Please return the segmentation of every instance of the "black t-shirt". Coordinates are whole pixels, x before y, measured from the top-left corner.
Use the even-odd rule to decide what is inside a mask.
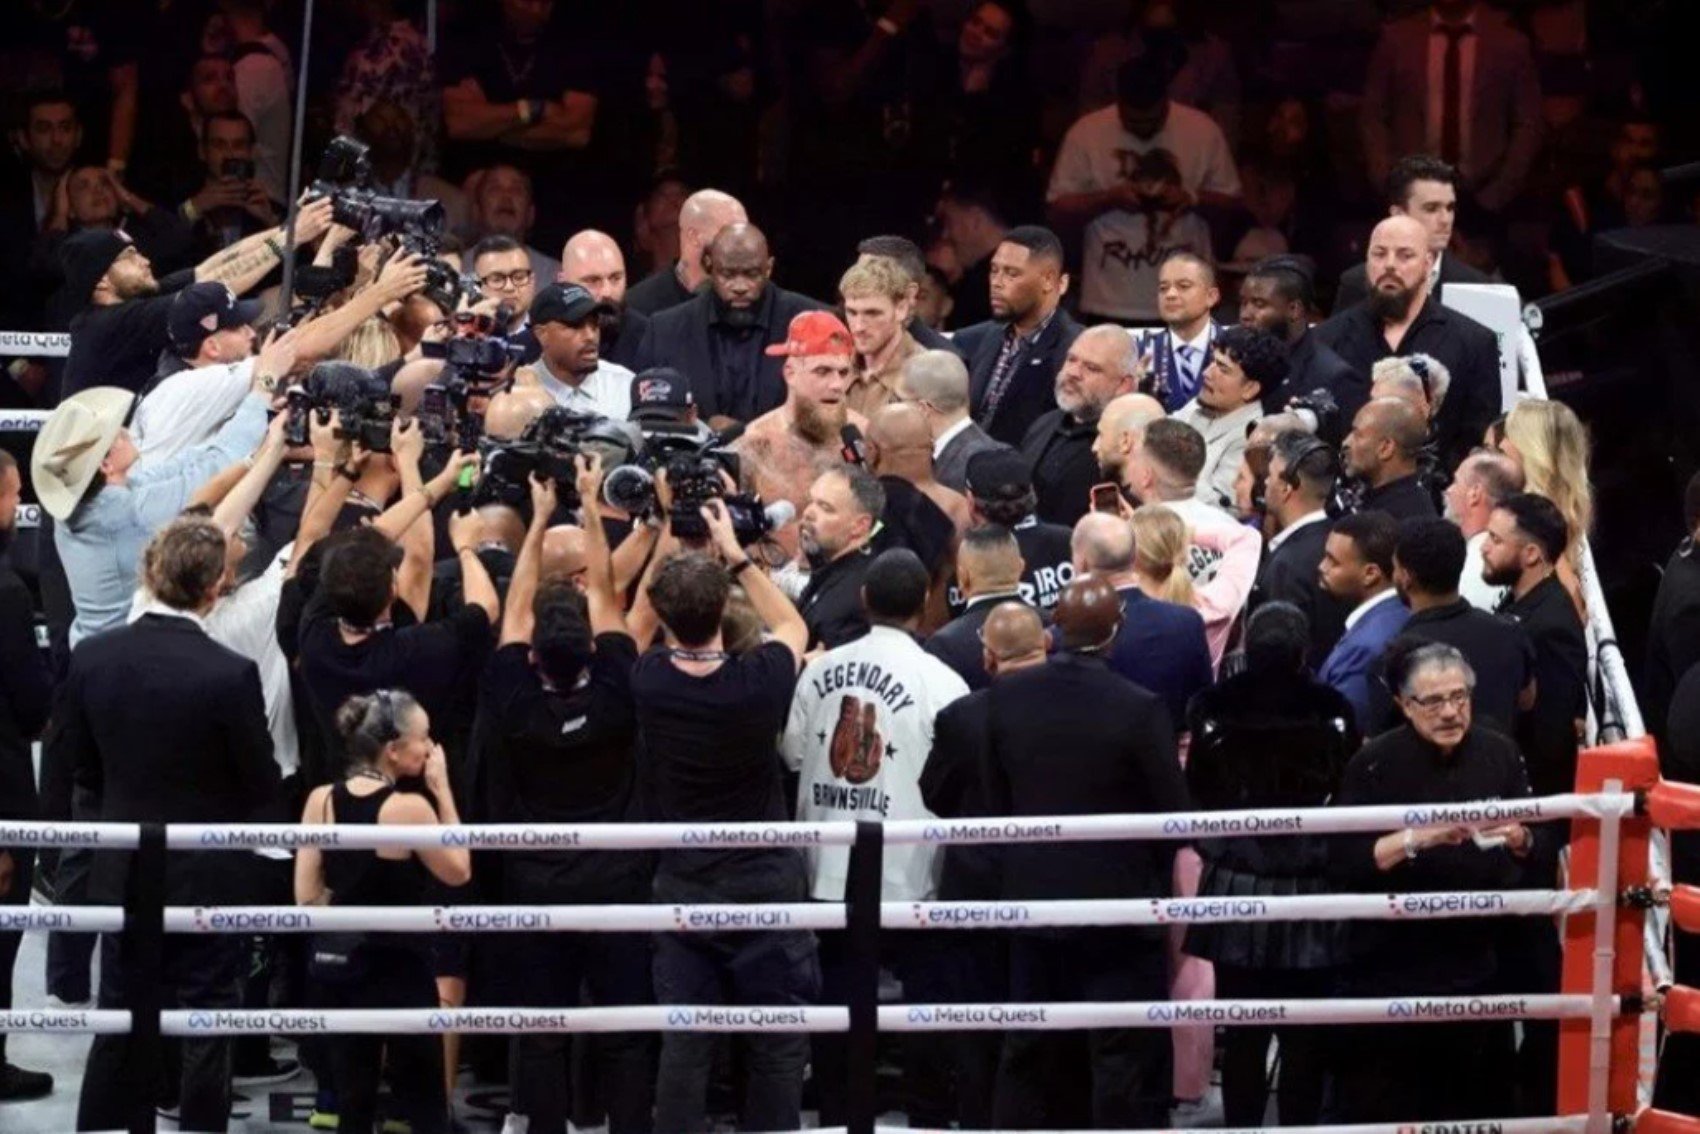
[[[1043,611],[1050,611],[1060,598],[1063,590],[1074,577],[1070,528],[1040,521],[1034,516],[1030,516],[1012,529],[1025,565],[1018,584],[1021,600]],[[967,610],[967,596],[963,595],[956,579],[952,578],[946,592],[947,606],[952,620]]]
[[[593,37],[546,32],[531,45],[521,46],[493,29],[485,28],[481,33],[448,38],[441,59],[442,87],[452,88],[472,78],[490,103],[501,105],[528,98],[556,102],[571,92],[597,97],[603,85]],[[559,155],[531,154],[496,141],[453,143],[449,149],[457,171],[468,171],[500,162],[519,164],[537,176],[542,166],[553,166]],[[543,186],[538,186],[538,196],[544,196]]]
[[[659,822],[783,822],[787,816],[776,742],[786,722],[797,675],[796,659],[788,646],[770,641],[745,654],[732,657],[706,677],[684,673],[665,649],[651,650],[638,661],[631,680],[644,752],[644,784]],[[657,866],[657,896],[666,899],[688,895],[745,900],[801,900],[806,891],[801,852],[797,849],[665,851]]]
[[[872,560],[871,547],[864,547],[813,571],[798,604],[809,630],[809,649],[821,645],[831,650],[867,634],[868,626],[861,599],[862,581]]]
[[[352,645],[342,641],[337,619],[321,593],[316,593],[302,614],[300,638],[300,666],[315,718],[325,739],[335,769],[342,761],[342,742],[335,729],[335,712],[348,697],[390,688],[408,691],[433,717],[433,732],[441,738],[444,720],[458,690],[473,681],[490,643],[491,625],[483,608],[467,605],[446,620],[379,631]]]
[[[168,345],[167,318],[175,292],[194,282],[193,270],[181,271],[159,280],[159,294],[110,306],[90,307],[70,321],[71,344],[61,379],[60,399],[95,386],[117,386],[138,392],[154,377],[160,354]]]
[[[479,701],[481,750],[494,786],[494,822],[574,823],[618,822],[632,817],[636,777],[636,711],[631,681],[638,654],[632,638],[623,632],[597,635],[594,653],[578,686],[565,692],[548,690],[529,659],[529,646],[515,643],[497,649],[485,667]],[[554,900],[643,900],[645,855],[598,851],[516,852],[509,863],[509,882],[522,879],[527,892],[541,891]]]

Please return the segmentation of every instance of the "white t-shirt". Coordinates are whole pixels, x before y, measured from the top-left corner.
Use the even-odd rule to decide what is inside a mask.
[[[900,630],[875,625],[865,636],[832,650],[807,665],[800,675],[781,749],[787,767],[800,773],[797,817],[801,822],[933,818],[922,801],[919,780],[933,743],[935,717],[942,708],[969,692],[962,678]],[[884,851],[882,893],[884,900],[928,900],[937,893],[937,845],[887,845]],[[840,902],[844,896],[850,850],[844,846],[808,848],[814,899]]]
[[[1087,114],[1074,123],[1065,136],[1058,153],[1047,192],[1047,201],[1074,194],[1104,191],[1120,183],[1133,180],[1135,160],[1152,150],[1165,149],[1175,158],[1184,189],[1195,195],[1202,191],[1238,196],[1242,187],[1229,146],[1219,126],[1206,113],[1172,100],[1165,127],[1150,139],[1141,139],[1124,129],[1115,104]]]
[[[631,410],[631,385],[634,375],[628,368],[604,359],[600,360],[597,368],[576,387],[555,377],[540,357],[533,366],[543,387],[560,406],[577,411],[598,414],[621,421],[628,420]]]
[[[1157,291],[1160,264],[1167,255],[1178,250],[1188,250],[1208,261],[1214,260],[1209,227],[1196,213],[1187,210],[1154,234],[1150,215],[1117,209],[1095,218],[1085,229],[1081,311],[1127,322],[1154,323],[1160,320]]]
[[[170,458],[185,449],[209,441],[234,414],[250,391],[255,360],[250,359],[181,371],[164,379],[139,402],[131,430],[138,450],[138,462],[141,467]]]

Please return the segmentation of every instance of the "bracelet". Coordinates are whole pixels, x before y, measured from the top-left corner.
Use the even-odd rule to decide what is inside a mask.
[[[284,257],[284,251],[283,246],[279,243],[275,237],[267,237],[264,242],[265,245],[275,258],[281,261]]]
[[[1415,860],[1419,852],[1415,842],[1415,829],[1406,828],[1403,841],[1404,854],[1407,861]]]
[[[745,557],[737,564],[730,568],[729,575],[735,579],[745,570],[753,566],[753,562],[749,557]]]
[[[345,463],[334,466],[333,471],[336,476],[342,477],[352,482],[359,479],[359,472]]]

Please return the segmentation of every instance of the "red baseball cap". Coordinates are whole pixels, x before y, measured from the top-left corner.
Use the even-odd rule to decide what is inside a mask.
[[[787,341],[767,346],[765,353],[770,356],[812,356],[831,355],[854,356],[854,345],[850,332],[842,321],[828,311],[808,311],[795,316],[789,325]]]

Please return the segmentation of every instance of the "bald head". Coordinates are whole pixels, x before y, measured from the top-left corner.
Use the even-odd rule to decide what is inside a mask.
[[[1401,214],[1388,216],[1379,222],[1372,231],[1371,240],[1372,245],[1379,242],[1401,247],[1408,245],[1423,249],[1427,248],[1427,231],[1419,221],[1407,215]]]
[[[1105,428],[1123,432],[1132,429],[1140,429],[1151,422],[1167,415],[1164,407],[1156,398],[1144,393],[1129,393],[1114,398],[1105,407],[1101,420]]]
[[[1384,324],[1397,323],[1406,318],[1427,291],[1429,274],[1434,262],[1434,254],[1429,247],[1428,231],[1420,222],[1407,215],[1394,215],[1386,218],[1376,225],[1366,250],[1366,278],[1370,286],[1369,303],[1373,314]]]
[[[510,553],[517,553],[524,540],[526,529],[525,521],[518,511],[505,504],[488,504],[477,509],[482,528],[482,542],[500,542]]]
[[[440,377],[445,363],[438,359],[418,359],[402,366],[393,379],[391,385],[392,394],[400,398],[399,410],[402,415],[411,416],[417,413],[425,388]]]
[[[1138,446],[1140,436],[1147,425],[1166,416],[1162,404],[1148,394],[1130,393],[1115,397],[1107,403],[1098,422],[1097,434],[1093,443],[1093,451],[1101,473],[1106,479],[1119,484],[1125,483],[1128,466]]]
[[[709,253],[715,262],[728,263],[738,259],[767,260],[769,255],[769,246],[764,233],[757,226],[741,221],[727,224],[719,230],[708,244]]]
[[[570,580],[582,589],[586,564],[586,535],[583,529],[574,524],[552,526],[545,532],[541,550],[540,577],[544,580]]]
[[[1355,416],[1352,429],[1343,446],[1345,470],[1377,487],[1415,472],[1421,450],[1427,438],[1426,420],[1410,404],[1397,398],[1383,397],[1368,402]]]
[[[983,660],[989,673],[996,673],[1044,663],[1046,650],[1044,625],[1037,611],[1023,603],[1010,601],[998,604],[989,614],[982,628]]]
[[[572,236],[563,247],[561,274],[562,282],[577,284],[585,288],[600,302],[623,306],[628,281],[625,260],[619,245],[607,234],[594,230],[584,230]]]
[[[715,189],[703,189],[689,196],[681,207],[679,217],[680,262],[696,278],[686,283],[700,282],[702,256],[715,236],[728,224],[747,222],[748,218],[743,205],[734,197]]]
[[[1119,517],[1099,512],[1091,512],[1081,518],[1075,526],[1071,542],[1071,549],[1077,577],[1089,575],[1114,576],[1134,569],[1135,541],[1131,525]]]
[[[1114,586],[1100,575],[1076,579],[1065,588],[1054,611],[1054,621],[1061,631],[1064,647],[1072,651],[1091,652],[1107,646],[1120,628],[1122,617],[1121,600]]]
[[[516,386],[490,399],[485,418],[485,434],[497,440],[514,440],[546,410],[555,405],[554,399],[539,386]]]
[[[915,404],[895,403],[878,409],[869,420],[868,438],[882,454],[921,451],[930,453],[932,440],[924,412]]]

